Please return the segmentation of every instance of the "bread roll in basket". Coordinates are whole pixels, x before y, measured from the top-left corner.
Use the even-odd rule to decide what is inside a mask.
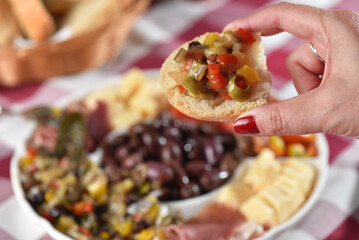
[[[0,86],[16,86],[33,81],[43,81],[50,77],[71,74],[100,66],[114,59],[117,55],[130,31],[137,16],[144,12],[150,3],[150,0],[133,0],[122,14],[114,16],[105,23],[98,27],[81,34],[74,36],[67,40],[56,42],[47,41],[37,43],[34,47],[28,48],[18,48],[14,46],[8,46],[0,47]]]

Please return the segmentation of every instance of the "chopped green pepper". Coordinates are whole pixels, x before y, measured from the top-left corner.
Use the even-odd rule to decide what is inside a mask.
[[[190,71],[189,70],[189,75],[191,76],[198,81],[202,81],[201,80],[206,72],[207,68],[207,64],[205,64],[195,61],[193,61]]]
[[[197,98],[200,94],[204,92],[204,91],[203,87],[199,85],[193,77],[187,76],[183,82],[182,81],[182,86],[187,90],[189,95],[192,97],[193,97]]]
[[[249,99],[251,92],[251,84],[248,83],[246,88],[244,89],[242,89],[236,85],[236,80],[237,76],[233,76],[229,82],[227,87],[229,95],[235,100],[241,102],[243,102]]]
[[[177,63],[185,62],[184,61],[184,57],[187,51],[183,48],[181,48],[176,55],[174,59]]]

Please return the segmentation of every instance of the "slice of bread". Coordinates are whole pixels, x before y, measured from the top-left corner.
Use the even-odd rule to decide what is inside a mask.
[[[22,30],[29,38],[38,42],[44,41],[47,38],[54,33],[56,27],[53,19],[49,12],[45,8],[41,0],[10,0],[16,18]]]
[[[7,46],[12,45],[13,42],[16,37],[20,35],[20,31],[13,16],[11,7],[8,1],[9,0],[1,0],[0,3],[0,46]]]
[[[264,49],[260,41],[260,34],[255,33],[253,37],[257,40],[244,51],[248,58],[248,65],[254,68],[257,72],[261,80],[261,81],[252,84],[252,93],[249,99],[244,102],[239,102],[232,100],[225,100],[222,98],[218,98],[213,100],[194,98],[187,95],[181,94],[177,87],[178,83],[174,78],[176,72],[181,71],[174,59],[180,49],[183,48],[187,49],[189,42],[182,45],[169,56],[161,67],[160,80],[162,87],[166,93],[171,104],[177,109],[183,113],[191,117],[203,120],[211,121],[234,122],[238,116],[247,111],[260,105],[268,103],[270,99],[271,75],[267,68],[266,61],[266,57],[264,54]],[[194,41],[198,41],[202,43],[206,37],[206,33],[194,39]]]

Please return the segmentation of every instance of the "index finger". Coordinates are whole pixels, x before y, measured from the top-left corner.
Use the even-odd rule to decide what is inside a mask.
[[[231,30],[241,28],[243,28],[253,32],[261,32],[263,36],[273,35],[285,31],[290,33],[304,40],[311,41],[314,37],[321,38],[324,36],[324,28],[322,22],[322,17],[324,10],[309,6],[283,2],[260,10],[244,18],[236,20],[226,26],[223,30]]]

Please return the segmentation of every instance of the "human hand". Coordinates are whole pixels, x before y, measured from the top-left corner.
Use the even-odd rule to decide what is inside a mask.
[[[359,12],[347,10],[325,10],[303,5],[287,3],[279,3],[256,12],[242,19],[238,19],[226,26],[224,30],[243,28],[255,32],[261,32],[264,37],[286,31],[306,41],[287,58],[286,65],[299,95],[293,98],[276,103],[264,105],[251,110],[241,115],[234,125],[234,129],[237,133],[249,135],[255,134],[264,136],[273,135],[282,135],[303,134],[320,132],[344,135],[359,138],[359,132]],[[311,42],[325,63],[321,62],[309,47]]]

